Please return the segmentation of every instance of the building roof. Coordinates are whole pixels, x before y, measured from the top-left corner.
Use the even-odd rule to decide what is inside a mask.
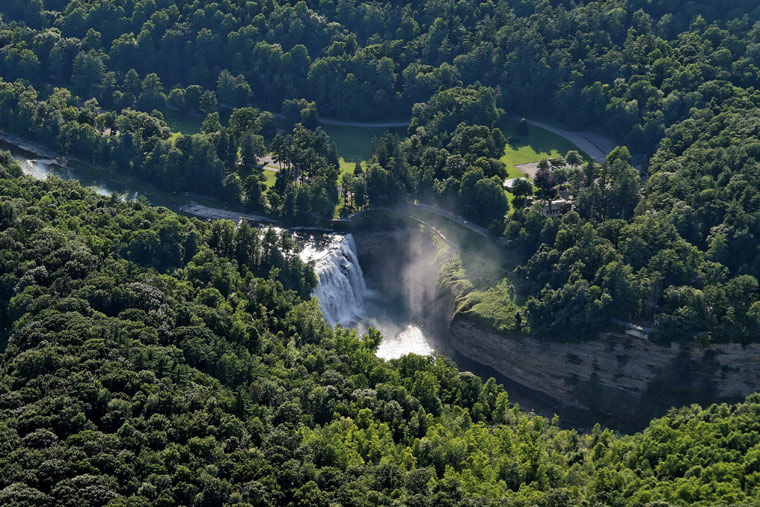
[[[515,183],[519,180],[525,180],[525,178],[521,177],[517,178],[513,178],[505,180],[503,184],[504,188],[510,189],[514,187]]]
[[[546,203],[544,207],[544,212],[551,215],[556,214],[561,212],[565,206],[571,206],[573,202],[565,199],[559,199],[557,200],[553,200]]]
[[[560,209],[566,204],[570,204],[570,202],[564,199],[560,199],[556,200],[553,200],[548,203],[548,206],[553,209]]]

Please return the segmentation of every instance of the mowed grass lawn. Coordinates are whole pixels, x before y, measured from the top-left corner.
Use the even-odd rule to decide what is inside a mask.
[[[267,189],[268,189],[274,185],[276,180],[276,172],[267,170],[263,171],[264,180],[264,184]]]
[[[363,128],[333,125],[320,125],[336,144],[338,153],[340,160],[340,173],[353,172],[356,162],[365,162],[370,158],[371,152],[371,142],[374,137],[383,135],[389,131],[397,133],[400,136],[405,136],[406,128]]]
[[[195,115],[187,113],[183,113],[167,109],[162,112],[164,119],[174,135],[175,134],[180,133],[186,135],[190,135],[200,133],[204,117],[200,115]]]
[[[569,150],[580,150],[569,141],[551,132],[529,125],[529,134],[521,136],[517,134],[518,120],[507,119],[498,124],[506,138],[513,138],[514,142],[508,143],[504,154],[500,160],[506,164],[509,178],[525,176],[514,165],[536,162],[548,158],[563,157]]]
[[[553,158],[563,156],[570,150],[579,150],[576,146],[569,141],[546,130],[531,126],[527,136],[518,136],[516,132],[518,120],[507,119],[498,124],[505,136],[517,139],[517,142],[508,143],[501,160],[507,167],[508,177],[512,178],[524,176],[514,165],[536,162],[546,158]],[[395,132],[400,136],[405,136],[405,128],[388,129],[384,128],[363,128],[329,125],[320,125],[337,145],[341,173],[352,172],[357,161],[365,162],[370,158],[371,144],[373,137],[382,135],[389,131]]]
[[[509,179],[525,175],[514,166],[526,163],[537,162],[543,159],[564,156],[569,150],[579,150],[571,142],[557,135],[538,127],[530,126],[528,136],[521,136],[516,133],[518,120],[510,118],[502,121],[499,125],[506,138],[513,138],[513,142],[508,143],[501,161],[506,165]],[[371,144],[374,137],[383,135],[387,132],[394,132],[403,137],[406,132],[406,128],[363,128],[335,125],[320,125],[337,145],[341,173],[353,173],[356,162],[362,162],[365,168],[371,153]],[[164,119],[175,137],[180,133],[188,135],[200,132],[203,116],[164,110]],[[264,170],[267,188],[273,184],[275,173]]]

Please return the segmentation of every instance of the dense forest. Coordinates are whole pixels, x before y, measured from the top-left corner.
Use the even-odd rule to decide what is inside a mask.
[[[376,2],[284,2],[125,0],[8,0],[0,5],[0,118],[4,129],[34,138],[87,161],[146,178],[169,190],[211,194],[232,204],[292,222],[311,222],[370,207],[387,207],[414,198],[450,209],[508,239],[521,259],[513,281],[524,300],[506,321],[508,330],[572,340],[592,338],[618,321],[639,321],[654,327],[653,340],[748,343],[760,337],[757,165],[760,158],[756,87],[760,79],[760,8],[753,2],[617,0],[585,2],[535,0]],[[508,171],[500,158],[509,140],[499,127],[507,114],[548,117],[567,125],[610,132],[623,147],[599,165],[574,155],[540,170],[531,185],[521,184],[506,195],[501,185]],[[320,115],[353,120],[411,118],[406,137],[390,135],[375,140],[369,162],[341,175],[336,149],[318,123]],[[546,218],[539,208],[523,208],[526,197],[551,200],[561,190],[575,196],[575,208],[561,217]],[[166,112],[205,117],[200,134],[172,133],[163,118]],[[269,153],[283,169],[270,189],[264,187],[260,157]],[[633,168],[631,154],[650,161]]]
[[[391,207],[413,198],[454,211],[505,241],[517,264],[506,283],[493,282],[502,330],[570,340],[590,339],[623,321],[651,323],[655,342],[754,342],[760,338],[760,94],[760,9],[754,1],[602,0],[370,1],[130,0],[5,0],[0,3],[0,128],[88,164],[144,178],[169,191],[213,195],[231,206],[275,217],[285,223],[313,223],[372,207]],[[325,324],[317,299],[309,298],[318,279],[287,232],[225,221],[201,222],[139,200],[124,202],[58,179],[33,181],[2,151],[0,174],[0,506],[374,506],[755,505],[760,497],[760,394],[735,404],[674,409],[635,435],[621,436],[597,426],[583,433],[521,410],[498,382],[459,371],[449,358],[410,355],[387,362],[375,356],[381,336]],[[598,164],[572,151],[561,160],[543,161],[535,178],[504,192],[505,119],[516,114],[612,134],[621,146]],[[347,172],[319,119],[411,121],[405,134],[375,137],[368,160]],[[576,197],[574,207],[550,218],[527,200],[550,200],[567,193]],[[200,133],[172,132],[168,115],[198,119]],[[279,168],[274,183],[266,186],[261,159],[269,155]]]
[[[285,234],[221,221],[209,224],[139,202],[123,202],[60,180],[32,181],[6,153],[0,155],[0,331],[7,344],[0,361],[0,504],[6,506],[101,506],[436,505],[752,505],[760,494],[760,397],[753,395],[740,404],[681,408],[654,422],[642,433],[622,438],[597,426],[588,434],[559,428],[558,421],[525,414],[496,382],[458,371],[449,359],[410,355],[388,362],[374,356],[380,337],[374,330],[366,336],[324,323],[316,300],[307,297],[315,282],[311,267],[299,261],[297,245]]]

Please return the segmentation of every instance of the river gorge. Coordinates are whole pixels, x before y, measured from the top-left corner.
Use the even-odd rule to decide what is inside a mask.
[[[548,417],[557,412],[565,425],[587,429],[597,421],[625,432],[642,429],[651,419],[665,414],[670,407],[692,403],[707,404],[717,401],[739,400],[760,389],[760,344],[741,345],[735,343],[710,345],[682,344],[658,345],[641,336],[623,331],[605,333],[595,339],[575,342],[541,339],[533,336],[499,332],[458,303],[467,295],[443,272],[446,261],[461,255],[456,246],[436,240],[434,231],[419,227],[401,227],[394,230],[363,229],[355,232],[358,256],[367,273],[368,285],[404,304],[407,313],[428,335],[427,341],[435,352],[451,357],[463,369],[468,369],[485,378],[492,376],[506,386],[512,400],[522,407]],[[398,262],[386,262],[389,257]]]
[[[349,229],[341,232],[294,230],[293,234],[303,247],[302,260],[313,261],[319,282],[314,294],[320,301],[325,318],[333,324],[356,328],[362,334],[372,325],[384,334],[376,355],[384,359],[393,359],[409,353],[446,355],[464,368],[487,378],[493,376],[507,387],[511,401],[545,416],[560,415],[564,424],[586,430],[595,420],[624,431],[640,429],[653,416],[663,415],[669,406],[737,399],[760,389],[760,345],[661,346],[625,333],[603,335],[598,339],[577,343],[551,342],[528,336],[508,336],[489,327],[465,311],[457,311],[457,300],[466,294],[440,276],[444,262],[459,254],[460,245],[470,245],[466,236],[456,237],[456,224],[450,223],[446,235],[417,217],[387,215],[381,211],[343,225]],[[140,180],[81,164],[63,163],[49,152],[4,143],[1,148],[10,149],[26,174],[39,179],[54,176],[75,180],[103,195],[119,194],[124,200],[145,196],[151,203],[203,218],[246,216],[235,211],[225,210],[220,203],[198,196],[179,195],[163,191]],[[485,263],[500,256],[488,246],[476,248]]]

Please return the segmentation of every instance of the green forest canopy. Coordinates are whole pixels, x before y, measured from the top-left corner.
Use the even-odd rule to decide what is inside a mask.
[[[413,198],[448,208],[508,239],[522,258],[516,287],[525,305],[514,306],[522,326],[509,330],[570,340],[591,339],[620,319],[654,324],[656,341],[756,341],[760,328],[755,169],[760,156],[756,85],[760,80],[760,15],[755,2],[596,1],[581,5],[568,1],[408,2],[220,2],[9,0],[0,7],[0,118],[3,128],[46,142],[62,152],[141,177],[172,191],[202,192],[286,221],[303,223]],[[602,165],[582,164],[543,173],[536,178],[537,197],[552,200],[562,189],[575,197],[575,213],[553,219],[520,204],[531,188],[521,188],[513,214],[500,184],[509,171],[501,160],[507,140],[498,126],[505,112],[548,117],[579,128],[606,130],[627,146]],[[369,162],[353,175],[317,122],[319,114],[352,120],[412,118],[406,137],[391,135],[375,140]],[[172,136],[161,109],[176,122],[177,115],[204,115],[201,133]],[[287,169],[266,178],[255,160],[269,152]],[[648,171],[631,168],[628,153],[651,156]]]
[[[65,154],[150,180],[168,191],[208,193],[233,204],[299,224],[414,197],[453,210],[507,239],[521,261],[513,276],[524,305],[503,305],[521,319],[499,314],[506,331],[590,340],[618,319],[652,321],[655,341],[752,342],[760,336],[758,164],[760,160],[760,9],[754,1],[602,0],[585,3],[537,0],[375,2],[139,0],[6,0],[0,6],[0,123],[4,129],[45,143]],[[456,370],[448,360],[410,356],[387,364],[373,356],[379,337],[327,326],[310,294],[316,280],[289,237],[223,222],[207,224],[140,203],[123,203],[60,181],[32,182],[3,154],[0,167],[0,343],[8,342],[0,364],[0,505],[379,505],[752,504],[759,497],[758,395],[738,404],[677,409],[636,436],[620,437],[598,428],[584,436],[510,406],[502,387]],[[626,145],[601,164],[588,163],[547,171],[535,179],[537,197],[550,200],[563,190],[575,195],[575,209],[553,219],[519,205],[511,215],[501,184],[508,171],[500,160],[508,140],[498,126],[506,113],[547,117],[578,128],[606,130]],[[337,149],[317,123],[319,115],[354,120],[412,118],[405,137],[388,135],[374,141],[369,161],[358,173],[341,176]],[[163,119],[202,114],[201,132],[176,136]],[[284,167],[267,191],[256,158],[271,152]],[[650,156],[648,170],[631,167],[631,153]]]
[[[751,504],[760,494],[760,395],[751,395],[743,404],[676,409],[638,434],[622,438],[597,426],[588,435],[560,428],[557,421],[523,413],[496,382],[458,371],[449,359],[410,355],[387,363],[374,355],[381,336],[372,329],[367,336],[325,324],[316,300],[305,299],[316,281],[310,266],[300,262],[295,243],[285,235],[220,221],[209,224],[139,202],[121,202],[58,179],[41,182],[24,177],[7,152],[0,155],[0,332],[10,336],[0,362],[0,504],[10,506],[198,506],[307,505],[573,505]]]

